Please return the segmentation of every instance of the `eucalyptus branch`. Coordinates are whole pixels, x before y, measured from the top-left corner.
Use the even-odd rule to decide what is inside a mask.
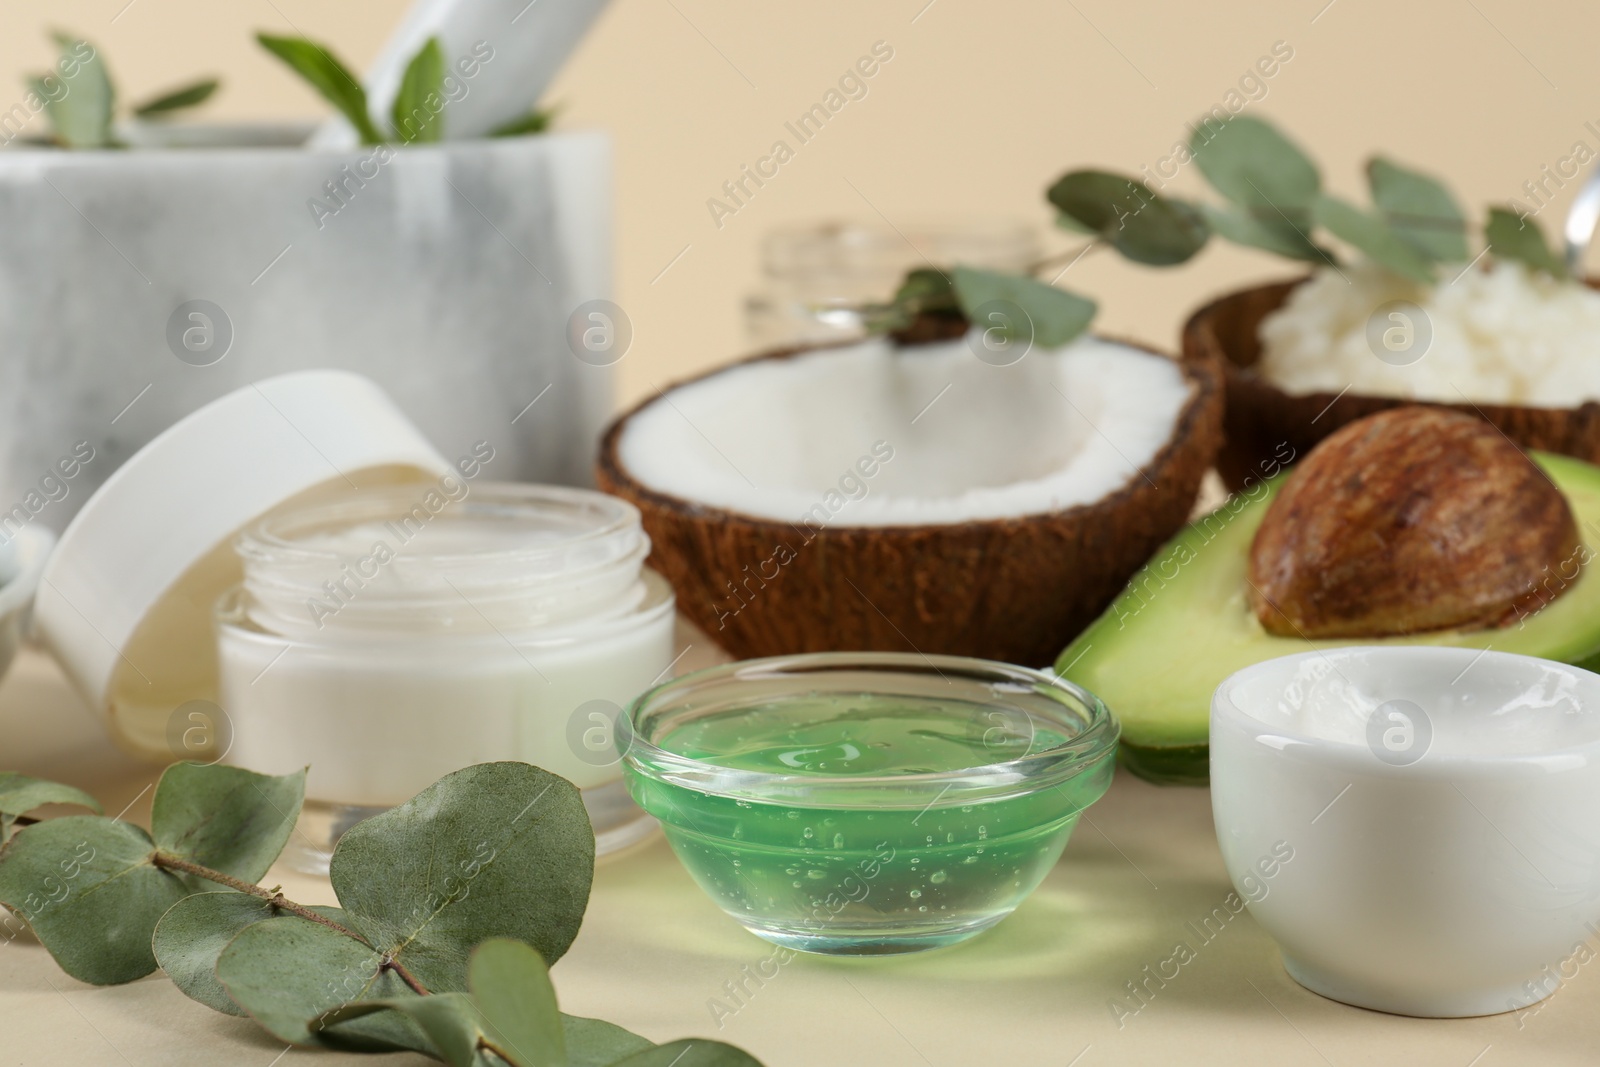
[[[758,1061],[731,1046],[695,1038],[661,1046],[604,1022],[561,1015],[547,969],[577,935],[593,876],[593,835],[580,793],[572,783],[531,765],[498,761],[453,772],[414,798],[347,830],[338,841],[340,909],[309,907],[286,898],[279,887],[259,885],[287,842],[303,802],[305,770],[272,777],[225,765],[179,763],[167,768],[155,788],[149,829],[99,814],[36,819],[28,813],[60,803],[101,811],[98,800],[77,788],[0,770],[0,904],[18,913],[68,974],[97,986],[131,982],[162,967],[182,993],[216,1011],[247,1015],[286,1045],[324,1045],[323,1029],[379,1012],[399,1013],[419,1025],[395,1030],[396,1018],[369,1022],[377,1039],[445,1060],[466,1049],[481,1063],[560,1062],[564,1046],[573,1062],[619,1067],[652,1047],[663,1050],[647,1062],[676,1063],[692,1043],[697,1061],[727,1067],[760,1067]],[[427,874],[398,882],[391,877],[397,856],[428,856]],[[532,914],[518,902],[530,881],[552,886],[550,897]],[[514,825],[537,802],[548,817]],[[403,982],[374,982],[387,971]],[[272,921],[289,914],[307,923]]]
[[[366,940],[349,928],[283,896],[282,892],[268,889],[161,850],[156,850],[152,856],[152,863],[157,867],[190,874],[266,901],[275,908],[329,928],[365,944]],[[383,964],[392,969],[422,994],[428,992],[406,974],[402,965],[386,956]]]

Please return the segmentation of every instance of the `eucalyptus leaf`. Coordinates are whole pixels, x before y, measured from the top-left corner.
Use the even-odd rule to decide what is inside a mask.
[[[442,140],[444,128],[443,102],[444,82],[447,71],[445,58],[438,37],[430,37],[408,64],[391,109],[391,120],[395,138],[404,143],[436,142]],[[430,97],[436,106],[429,107]]]
[[[636,1052],[655,1047],[652,1042],[619,1026],[602,1020],[562,1014],[561,1018],[569,1067],[606,1067]]]
[[[535,108],[525,114],[501,124],[489,131],[488,137],[508,137],[530,135],[544,133],[550,128],[555,116],[555,110]]]
[[[909,271],[893,298],[895,303],[913,311],[955,309],[954,291],[951,279],[947,273],[931,268],[919,268]]]
[[[1559,279],[1568,277],[1565,262],[1551,250],[1537,223],[1514,212],[1499,208],[1490,208],[1484,236],[1495,259],[1505,261],[1514,260]]]
[[[515,1067],[538,1067],[567,1061],[563,1021],[545,963],[533,948],[516,940],[497,938],[483,942],[473,952],[468,967],[468,985],[489,1036]]]
[[[1310,210],[1320,190],[1320,175],[1312,160],[1268,122],[1240,114],[1223,123],[1203,122],[1194,129],[1190,147],[1199,168],[1215,189],[1233,203],[1249,208],[1269,207],[1296,220]]]
[[[208,78],[175,90],[170,91],[134,108],[134,115],[141,117],[163,116],[172,112],[197,106],[211,97],[221,84],[217,78]]]
[[[454,1067],[480,1067],[497,1062],[480,1053],[479,1042],[486,1035],[479,1012],[468,994],[453,992],[422,996],[412,995],[393,999],[364,1001],[343,1005],[321,1015],[314,1024],[325,1032],[344,1023],[382,1012],[397,1012],[409,1018],[428,1038],[437,1054]],[[543,1060],[536,1067],[553,1067],[560,1060]],[[520,1061],[513,1060],[514,1067],[525,1067]]]
[[[349,120],[365,144],[374,145],[383,142],[383,137],[371,120],[365,91],[347,67],[326,48],[305,38],[279,36],[257,33],[258,42],[302,77]]]
[[[949,275],[935,268],[919,268],[909,271],[888,305],[870,305],[863,310],[870,330],[900,331],[909,328],[920,315],[958,316],[960,312]]]
[[[13,772],[0,772],[0,816],[19,816],[49,804],[71,804],[88,808],[97,813],[102,811],[101,805],[94,797],[82,790],[60,783],[34,778]]]
[[[1069,215],[1064,213],[1058,213],[1054,220],[1056,227],[1066,232],[1087,236],[1096,236],[1098,232],[1095,228],[1088,226]]]
[[[558,960],[575,938],[588,900],[594,865],[594,837],[578,790],[565,779],[525,763],[500,762],[476,765],[451,773],[407,802],[355,825],[341,837],[330,862],[330,879],[352,927],[377,949],[392,953],[431,990],[465,990],[469,953],[476,944],[496,936],[528,941],[548,961]]]
[[[83,40],[57,31],[52,36],[62,51],[62,60],[77,65],[77,73],[66,83],[68,90],[52,99],[41,78],[32,79],[31,86],[44,100],[46,111],[56,139],[69,148],[101,148],[113,146],[112,122],[115,105],[115,94],[106,65],[97,50]]]
[[[157,963],[151,949],[151,933],[161,916],[188,892],[182,880],[151,864],[154,842],[142,829],[113,819],[84,815],[49,819],[17,831],[0,854],[0,901],[25,920],[66,973],[84,982],[100,985],[128,982],[155,971]]]
[[[1062,213],[1112,245],[1128,259],[1145,264],[1163,266],[1185,262],[1203,248],[1210,233],[1205,220],[1194,207],[1182,201],[1161,196],[1137,179],[1098,170],[1079,170],[1064,175],[1047,191],[1047,197]]]
[[[736,1047],[720,1042],[701,1039],[681,1039],[635,1053],[615,1062],[614,1067],[761,1067],[760,1062]]]
[[[382,1001],[415,995],[394,972],[382,966],[383,955],[360,941],[322,925],[294,916],[283,916],[251,924],[238,933],[219,956],[215,972],[229,998],[278,1039],[294,1044],[371,1051],[410,1050],[431,1052],[433,1047],[421,1029],[402,1014],[387,1012],[327,1027],[318,1026],[317,1019],[335,1008],[357,1001]]]
[[[1425,284],[1434,281],[1434,265],[1409,244],[1399,238],[1384,221],[1334,197],[1323,195],[1318,198],[1315,209],[1316,220],[1333,234],[1359,250],[1375,263],[1395,274]]]
[[[160,848],[220,872],[251,882],[263,876],[282,850],[298,818],[304,794],[305,770],[282,776],[270,776],[219,764],[177,763],[165,770],[154,793],[151,821],[153,839]],[[190,883],[195,892],[213,889],[213,884],[191,877]]]
[[[235,1015],[245,1014],[231,999],[215,974],[220,954],[245,927],[284,914],[265,899],[242,893],[226,891],[194,894],[176,902],[160,919],[151,941],[157,963],[178,988],[189,997],[217,1011]],[[337,922],[344,922],[339,908],[313,907],[313,911]]]
[[[1259,248],[1289,258],[1319,263],[1332,263],[1336,260],[1332,253],[1314,244],[1306,230],[1299,228],[1267,209],[1265,217],[1242,210],[1223,208],[1202,204],[1200,208],[1214,232],[1233,243]]]
[[[76,805],[99,814],[99,802],[82,790],[56,782],[7,771],[0,771],[0,845],[4,845],[13,832],[18,817],[47,805]]]
[[[952,272],[953,286],[962,310],[976,326],[997,329],[1006,339],[1032,340],[1047,348],[1063,345],[1080,335],[1092,320],[1097,309],[1095,302],[1029,277],[958,266]],[[1020,309],[1026,321],[1016,321],[1016,316],[994,311],[991,306],[998,304]]]
[[[1461,262],[1470,258],[1465,237],[1466,219],[1451,193],[1435,179],[1377,156],[1368,163],[1367,175],[1374,204],[1395,235],[1427,259],[1437,262]]]

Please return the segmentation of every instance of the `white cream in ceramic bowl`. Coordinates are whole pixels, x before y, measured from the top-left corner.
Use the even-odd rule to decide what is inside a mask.
[[[1289,975],[1315,992],[1346,1003],[1400,1014],[1437,1017],[1481,1015],[1523,1008],[1555,992],[1567,960],[1588,953],[1600,919],[1600,675],[1532,657],[1451,648],[1353,647],[1302,653],[1257,664],[1226,679],[1212,699],[1210,750],[1213,812],[1226,867],[1257,921],[1278,941]]]

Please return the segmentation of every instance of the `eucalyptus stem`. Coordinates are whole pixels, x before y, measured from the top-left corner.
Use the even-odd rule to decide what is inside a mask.
[[[478,1047],[495,1055],[509,1065],[515,1062],[509,1053],[487,1037],[480,1036],[478,1040]]]
[[[152,856],[152,863],[158,867],[190,874],[266,901],[275,908],[327,927],[365,944],[366,940],[349,928],[283,896],[281,892],[268,889],[158,849]],[[385,957],[385,964],[400,973],[404,971],[402,965]],[[412,986],[426,993],[417,985]],[[407,978],[403,972],[400,977]]]
[[[430,995],[430,991],[397,959],[390,955],[385,955],[382,961],[382,966],[394,972],[407,986],[420,995]]]
[[[1024,271],[1027,275],[1037,276],[1054,266],[1070,265],[1090,252],[1105,245],[1097,237],[1072,250],[1043,258],[1028,265]]]

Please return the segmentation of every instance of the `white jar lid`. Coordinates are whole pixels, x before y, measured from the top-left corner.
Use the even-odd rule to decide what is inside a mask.
[[[231,542],[238,531],[281,505],[299,505],[353,489],[434,480],[452,468],[376,383],[345,371],[315,370],[287,374],[242,387],[182,419],[136,453],[93,494],[66,529],[43,572],[34,610],[39,631],[81,694],[106,716],[113,739],[138,753],[168,760],[188,752],[170,741],[174,712],[193,700],[215,701],[217,672],[213,620],[214,603],[243,574]]]

